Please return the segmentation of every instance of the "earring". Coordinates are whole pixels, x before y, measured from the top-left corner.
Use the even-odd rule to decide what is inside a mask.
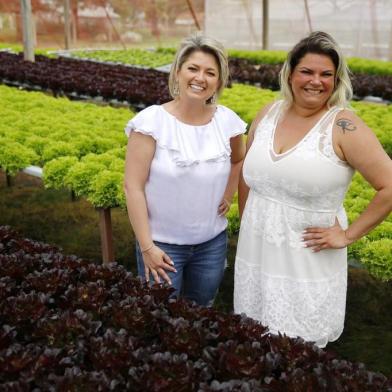
[[[180,92],[179,89],[179,84],[177,80],[176,80],[173,87],[173,93],[174,97],[178,97]]]
[[[216,93],[214,93],[210,98],[209,100],[208,100],[210,104],[215,104],[216,102]]]

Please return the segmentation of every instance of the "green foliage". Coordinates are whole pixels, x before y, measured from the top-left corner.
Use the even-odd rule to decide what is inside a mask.
[[[359,261],[374,275],[385,280],[391,279],[392,264],[391,251],[385,244],[389,244],[392,239],[392,216],[390,216],[365,237],[349,246],[348,253],[350,257]],[[359,173],[356,173],[348,190],[344,204],[347,212],[350,223],[356,219],[363,211],[367,206],[375,193],[374,189],[369,185]],[[380,246],[373,246],[373,244],[380,244]],[[384,252],[389,251],[389,253]]]
[[[123,132],[124,125],[134,115],[128,110],[71,102],[65,99],[54,99],[39,93],[28,93],[0,85],[0,113],[2,120],[0,128],[0,166],[13,174],[20,169],[37,162],[44,162],[44,176],[45,186],[57,188],[67,186],[73,189],[78,195],[86,197],[96,207],[126,206],[123,188],[124,159],[127,140]],[[391,266],[390,253],[385,256],[385,252],[390,250],[387,245],[392,238],[392,217],[389,218],[367,236],[349,247],[349,256],[358,260],[377,276],[389,279]],[[225,89],[219,101],[232,109],[250,125],[260,108],[278,98],[278,93],[252,86],[236,84],[229,88]],[[352,105],[358,114],[375,133],[388,153],[392,156],[392,106],[353,102]],[[345,204],[350,222],[355,220],[368,204],[375,192],[360,175],[356,174],[348,191]],[[228,229],[229,233],[237,233],[239,227],[238,206],[235,200],[228,214],[229,225]],[[369,246],[374,243],[381,246]],[[69,156],[57,158],[65,154]]]
[[[59,189],[65,186],[66,184],[64,180],[68,173],[72,167],[77,164],[78,160],[75,156],[65,156],[53,160],[47,163],[44,168],[43,173],[43,177],[44,183],[46,188],[50,188]]]
[[[124,146],[116,148],[113,149],[106,152],[105,154],[107,154],[122,159],[124,159],[126,154],[126,145],[124,145]]]
[[[105,153],[112,150],[117,157],[124,150],[127,140],[123,131],[124,125],[134,114],[127,109],[116,109],[109,107],[101,107],[91,104],[70,101],[62,98],[56,99],[41,93],[20,91],[16,89],[0,85],[0,115],[2,119],[2,124],[0,128],[0,135],[11,141],[20,143],[34,151],[40,157],[33,162],[44,164],[55,158],[73,155],[80,158],[90,153]]]
[[[276,92],[272,92],[271,90],[261,89],[257,87],[239,84],[233,84],[231,88],[226,88],[219,99],[220,104],[227,106],[236,112],[249,126],[261,108],[267,104],[277,99],[278,95]]]
[[[118,204],[120,208],[126,209],[126,201],[124,189],[121,182],[121,186],[118,189],[117,196],[116,194]]]
[[[351,58],[347,58],[347,62],[351,72],[378,75],[392,75],[392,62],[380,60],[353,57]],[[230,57],[247,59],[253,63],[260,64],[282,64],[286,59],[287,55],[287,51],[276,51],[254,50],[256,51],[238,50],[231,49],[228,51]]]
[[[94,180],[98,174],[102,171],[106,169],[105,165],[98,162],[78,162],[71,167],[65,179],[64,178],[65,183],[69,185],[74,191],[77,196],[82,196],[87,197],[92,193],[91,185]]]
[[[246,59],[252,62],[258,64],[279,64],[283,63],[286,59],[287,55],[287,51],[279,51],[257,50],[252,51],[246,50],[229,49],[228,53],[230,57]]]
[[[71,144],[66,142],[60,141],[52,141],[45,145],[43,149],[42,156],[42,162],[48,162],[56,158],[64,156],[78,156],[78,152],[76,148]]]
[[[105,168],[109,168],[111,164],[113,159],[113,155],[109,153],[105,154],[99,154],[101,155],[89,153],[91,154],[89,154],[82,158],[82,162],[87,163],[95,163],[97,164],[104,165]]]
[[[0,49],[8,49],[16,53],[23,52],[23,46],[20,44],[16,44],[0,43]],[[51,53],[50,55],[51,49],[35,49],[34,52],[37,55],[45,55],[49,57],[53,57],[53,55]]]
[[[134,114],[128,110],[104,107],[61,99],[56,99],[41,93],[26,92],[0,85],[0,115],[2,119],[0,130],[0,166],[12,175],[29,165],[36,164],[43,166],[44,175],[43,180],[47,188],[56,188],[67,187],[74,190],[77,195],[89,197],[95,206],[110,206],[125,205],[122,189],[122,176],[127,139],[123,130],[126,123]],[[119,182],[114,184],[115,179]]]
[[[42,156],[44,148],[45,148],[47,142],[45,138],[37,135],[30,135],[32,136],[27,136],[24,142],[25,146],[30,148],[33,149],[38,156]]]
[[[237,234],[239,231],[240,227],[240,223],[238,207],[238,203],[234,202],[230,207],[230,209],[226,216],[228,220],[228,225],[227,230],[229,235]]]
[[[109,166],[109,170],[117,172],[124,172],[125,168],[125,160],[120,158],[114,157],[113,156],[112,161]]]
[[[101,61],[135,65],[140,66],[153,68],[165,65],[171,63],[173,59],[173,54],[166,52],[133,48],[135,49],[119,50],[104,50],[82,51],[75,51],[71,53],[72,57],[97,60]]]
[[[168,47],[162,47],[155,50],[141,49],[136,48],[124,50],[83,50],[71,52],[70,55],[73,57],[125,64],[130,64],[140,66],[153,68],[169,64],[173,61],[174,56],[176,52],[176,48]],[[253,63],[260,64],[282,64],[286,59],[287,55],[287,51],[268,50],[249,50],[229,49],[228,52],[229,57],[246,59]],[[392,61],[387,61],[352,57],[347,59],[348,66],[353,73],[360,73],[378,75],[392,75]],[[9,48],[16,52],[23,50],[21,45],[0,45],[0,47]],[[47,56],[51,56],[48,50],[36,50],[36,54],[42,54]]]
[[[156,50],[156,52],[161,54],[172,55],[174,58],[174,56],[176,53],[177,49],[174,47],[158,47]]]
[[[87,198],[95,207],[100,208],[106,208],[118,206],[120,202],[118,198],[122,188],[124,173],[116,172],[112,172],[108,170],[103,170],[94,178],[91,185],[92,193]]]
[[[392,61],[385,61],[372,59],[368,59],[353,57],[347,59],[348,66],[353,73],[360,73],[378,75],[392,75]]]
[[[383,105],[371,103],[359,102],[352,102],[352,105],[355,110],[357,115],[372,129],[385,150],[390,157],[392,157],[392,105]]]
[[[19,143],[10,139],[4,138],[0,138],[0,167],[6,172],[10,175],[15,175],[19,171],[24,168],[28,166],[36,164],[38,161],[38,157],[34,150]]]
[[[378,240],[367,242],[359,251],[359,256],[361,261],[368,269],[370,273],[382,280],[392,280],[392,262],[391,258],[392,252],[392,239],[383,238]]]

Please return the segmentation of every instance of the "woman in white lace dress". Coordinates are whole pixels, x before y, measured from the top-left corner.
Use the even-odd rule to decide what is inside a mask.
[[[184,40],[174,60],[169,78],[169,87],[173,100],[162,105],[153,105],[140,112],[127,123],[126,132],[129,137],[126,159],[125,186],[128,214],[137,239],[136,254],[139,275],[150,281],[150,276],[157,282],[165,281],[173,286],[175,296],[181,295],[202,305],[211,305],[223,275],[226,260],[227,240],[225,214],[229,209],[233,194],[237,189],[239,174],[245,152],[241,134],[246,131],[246,124],[231,110],[214,102],[225,86],[228,76],[227,56],[221,44],[214,40],[197,34]]]
[[[244,313],[266,325],[272,333],[280,332],[292,336],[299,336],[322,347],[341,336],[344,324],[347,281],[347,246],[365,235],[385,218],[392,210],[392,163],[373,133],[352,111],[347,109],[352,93],[347,67],[336,42],[327,33],[315,32],[299,42],[290,52],[281,72],[281,100],[273,103],[260,111],[250,129],[239,192],[239,206],[242,217],[235,267],[234,307],[235,313]],[[358,170],[375,189],[377,193],[364,212],[349,227],[342,203],[354,171]]]

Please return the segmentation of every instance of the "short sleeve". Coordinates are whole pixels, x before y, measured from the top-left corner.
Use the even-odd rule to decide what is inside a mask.
[[[153,105],[140,112],[128,122],[125,128],[125,132],[128,137],[133,132],[138,132],[152,137],[156,142],[158,148],[164,149],[168,150],[171,158],[178,166],[188,166],[205,161],[221,161],[229,159],[231,153],[230,140],[233,137],[242,134],[246,132],[246,123],[235,113],[231,110],[219,104],[216,113],[208,124],[198,126],[188,125],[181,122],[159,105]]]
[[[128,138],[133,130],[153,137],[157,140],[157,132],[159,132],[159,127],[157,127],[158,122],[157,118],[159,114],[158,112],[159,108],[157,105],[152,105],[141,111],[137,114],[130,120],[128,122],[124,130]]]
[[[247,129],[247,123],[240,118],[235,112],[228,108],[222,105],[218,105],[221,112],[221,119],[223,126],[223,130],[225,134],[228,139],[245,133]]]

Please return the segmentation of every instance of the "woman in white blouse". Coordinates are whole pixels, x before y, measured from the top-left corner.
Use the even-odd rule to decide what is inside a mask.
[[[136,252],[139,275],[150,281],[150,275],[159,284],[162,279],[173,286],[175,297],[181,293],[184,297],[201,305],[211,306],[223,275],[226,262],[227,238],[226,229],[227,221],[225,217],[238,184],[239,173],[245,150],[241,136],[246,130],[246,124],[231,110],[214,102],[225,86],[229,74],[226,54],[221,44],[213,39],[196,34],[183,41],[173,62],[169,78],[169,88],[173,100],[162,105],[154,105],[146,108],[129,121],[125,130],[129,138],[126,157],[125,186],[128,213],[137,241]]]

